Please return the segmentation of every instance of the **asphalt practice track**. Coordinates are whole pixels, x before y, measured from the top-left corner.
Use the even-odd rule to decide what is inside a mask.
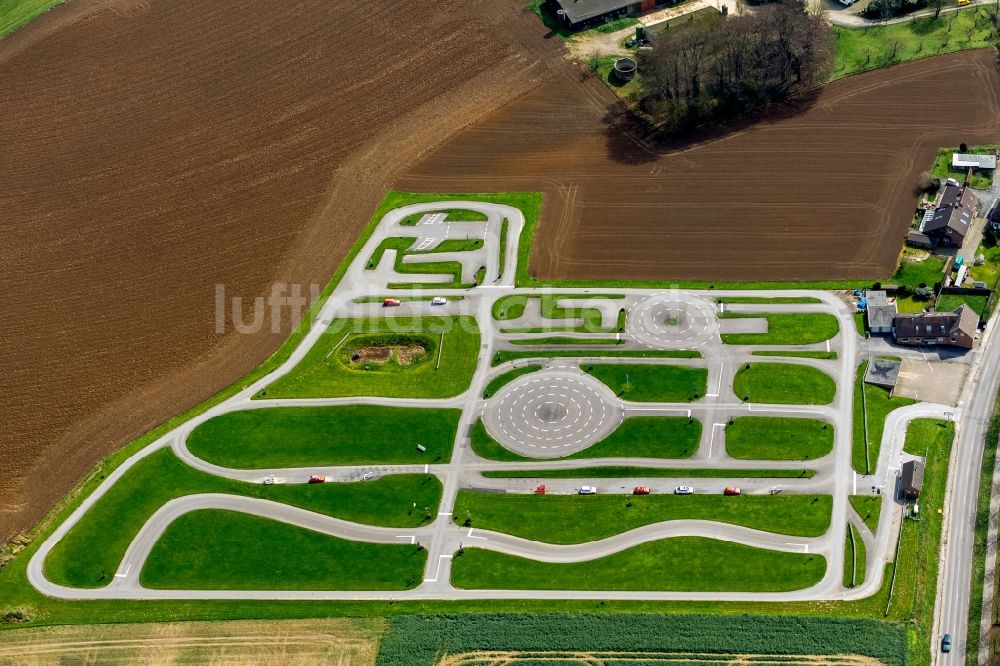
[[[692,402],[632,402],[580,370],[588,360],[586,348],[573,358],[546,358],[546,348],[536,348],[540,361],[512,361],[490,367],[495,351],[530,349],[513,343],[533,335],[502,331],[491,315],[496,299],[515,293],[530,296],[579,296],[580,290],[514,288],[518,240],[524,221],[519,210],[496,204],[460,201],[409,205],[387,213],[288,360],[275,371],[152,443],[122,464],[43,542],[28,564],[29,581],[44,594],[68,599],[474,599],[493,598],[771,600],[860,599],[881,587],[883,564],[890,555],[890,528],[896,514],[890,491],[882,494],[883,512],[874,535],[849,510],[848,495],[865,492],[872,479],[858,477],[850,467],[854,370],[859,359],[859,342],[849,307],[835,295],[823,292],[738,292],[743,296],[812,295],[817,303],[724,306],[731,312],[828,312],[838,319],[841,332],[829,341],[797,348],[838,352],[838,359],[784,358],[780,362],[813,368],[831,377],[839,387],[830,405],[774,405],[743,402],[732,393],[733,376],[759,346],[722,344],[714,299],[729,293],[621,289],[621,303],[601,308],[611,325],[620,305],[633,314],[617,351],[698,348],[701,358],[628,358],[627,363],[661,363],[706,369],[707,394]],[[830,529],[816,538],[791,537],[713,521],[676,520],[651,524],[603,539],[565,547],[454,524],[452,514],[460,487],[529,494],[537,479],[483,478],[482,472],[518,468],[543,471],[602,465],[731,470],[731,476],[696,480],[699,492],[719,492],[727,485],[740,484],[747,494],[767,494],[774,480],[743,478],[741,470],[803,468],[802,461],[737,460],[728,456],[720,434],[728,420],[745,415],[820,419],[835,427],[833,452],[807,463],[817,473],[811,478],[782,479],[785,493],[823,493],[833,497]],[[306,483],[310,474],[323,473],[333,482],[359,479],[374,468],[381,474],[425,472],[439,477],[444,488],[437,518],[422,528],[380,528],[348,522],[275,502],[218,494],[191,495],[169,501],[142,526],[106,588],[70,589],[47,581],[42,566],[51,549],[136,462],[168,446],[188,465],[213,475],[259,483],[272,474],[285,483]],[[205,508],[226,509],[261,516],[347,539],[377,543],[421,543],[429,552],[423,583],[404,591],[189,590],[149,589],[140,584],[140,573],[152,547],[166,528],[181,515]],[[450,462],[424,465],[374,465],[244,470],[222,468],[195,457],[185,444],[193,428],[221,414],[249,409],[270,409],[291,404],[305,406],[359,404],[462,409],[458,438]],[[465,590],[451,585],[451,557],[465,545],[553,563],[584,562],[648,542],[679,536],[699,536],[784,552],[807,553],[824,557],[827,567],[822,580],[807,589],[785,592],[736,592],[520,590]],[[470,388],[454,398],[432,400],[380,398],[251,399],[261,389],[293,370],[336,319],[379,314],[395,316],[471,314],[480,322],[481,348]],[[450,208],[478,211],[488,216],[487,222],[461,222],[464,234],[484,239],[484,247],[455,259],[470,267],[485,266],[483,286],[468,290],[438,289],[432,294],[453,297],[445,306],[432,306],[425,300],[408,301],[386,313],[374,302],[355,302],[389,294],[428,293],[415,289],[387,290],[388,282],[423,281],[421,276],[394,274],[395,250],[386,250],[378,266],[368,270],[366,262],[385,237],[414,237],[432,246],[447,237],[446,222],[400,226],[403,217]],[[685,459],[605,458],[553,460],[588,448],[631,416],[682,416],[697,419],[704,425],[697,452]],[[944,418],[957,414],[954,407],[921,403],[890,413],[873,483],[884,491],[893,488],[907,423],[914,418]],[[848,589],[842,586],[845,528],[849,520],[859,525],[866,547],[868,576],[862,585]],[[488,431],[511,450],[537,459],[533,462],[498,462],[481,459],[469,447],[468,433],[481,417]],[[603,479],[594,483],[603,493],[641,482],[661,494],[690,479]],[[528,362],[543,364],[545,369],[514,378],[487,401],[482,398],[484,387],[493,378]],[[546,479],[551,493],[574,493],[580,479]],[[497,250],[505,221],[507,228],[503,267]],[[623,362],[623,358],[601,357],[600,363]],[[571,329],[559,335],[588,337]],[[517,323],[542,327],[544,321]],[[750,316],[739,323],[764,321]]]

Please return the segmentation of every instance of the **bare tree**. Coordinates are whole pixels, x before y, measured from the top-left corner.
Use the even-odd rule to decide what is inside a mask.
[[[871,61],[872,57],[876,52],[872,47],[866,47],[861,51],[866,57],[865,66],[869,65]]]
[[[902,45],[902,42],[898,39],[891,39],[888,44],[890,51],[890,60],[895,60]]]
[[[934,11],[934,19],[937,19],[940,15],[943,5],[943,0],[932,0],[932,4]]]

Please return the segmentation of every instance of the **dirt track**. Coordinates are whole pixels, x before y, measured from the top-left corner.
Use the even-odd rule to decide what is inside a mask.
[[[280,10],[270,2],[167,0],[72,0],[0,43],[0,175],[0,257],[3,310],[4,425],[0,438],[0,541],[35,522],[103,455],[236,380],[264,359],[288,333],[245,336],[215,334],[215,284],[251,302],[274,282],[325,283],[399,169],[457,129],[536,85],[550,63],[561,64],[557,44],[540,38],[546,30],[517,0],[471,3],[455,0],[365,4],[308,0]]]
[[[447,190],[546,189],[543,216],[532,262],[533,274],[545,278],[593,278],[822,279],[884,277],[892,271],[916,199],[913,189],[919,173],[929,167],[938,146],[997,141],[1000,136],[1000,78],[995,50],[952,55],[911,63],[834,83],[784,117],[683,146],[660,148],[635,142],[606,120],[609,91],[593,78],[570,73],[518,100],[486,121],[456,135],[399,181],[402,188]]]

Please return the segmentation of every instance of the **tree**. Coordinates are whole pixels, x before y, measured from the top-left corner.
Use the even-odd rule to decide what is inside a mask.
[[[872,47],[865,47],[862,52],[866,56],[865,65],[866,66],[870,64],[872,57],[876,52]]]
[[[933,288],[926,286],[922,286],[914,289],[913,296],[914,300],[925,301],[929,300],[933,295]]]
[[[943,0],[932,0],[932,4],[934,11],[933,17],[935,19],[939,18],[943,5]]]
[[[902,45],[902,42],[898,39],[893,39],[889,41],[890,55],[890,59],[895,60]]]

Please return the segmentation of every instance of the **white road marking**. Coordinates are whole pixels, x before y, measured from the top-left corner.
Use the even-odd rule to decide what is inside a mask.
[[[438,561],[436,570],[434,578],[425,578],[423,582],[437,582],[440,574],[441,560],[446,559],[452,559],[452,555],[441,555]]]
[[[470,528],[468,533],[466,537],[474,539],[488,540],[488,538],[486,537],[478,536],[474,536],[473,533],[473,528]]]

